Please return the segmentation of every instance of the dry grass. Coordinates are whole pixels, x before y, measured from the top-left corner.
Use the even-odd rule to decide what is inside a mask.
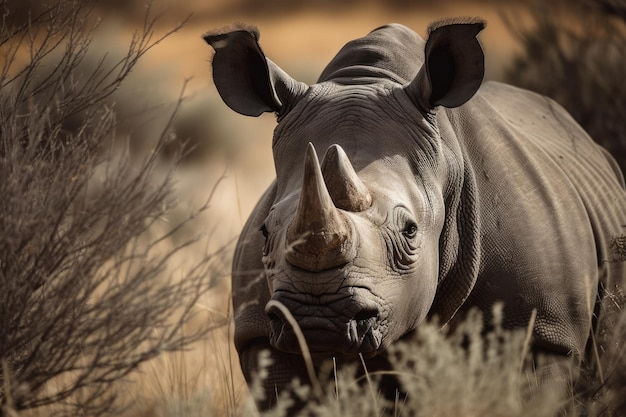
[[[386,398],[378,391],[376,383],[383,375],[366,373],[364,378],[355,378],[355,368],[343,369],[334,375],[333,381],[324,387],[322,395],[295,381],[290,394],[283,394],[276,408],[264,414],[270,416],[286,416],[288,408],[295,402],[291,398],[306,404],[297,416],[460,416],[533,416],[537,417],[570,416],[621,416],[624,410],[623,390],[626,352],[623,346],[625,313],[621,312],[616,316],[619,323],[608,345],[616,350],[606,353],[605,359],[614,365],[612,375],[602,384],[586,386],[594,391],[574,392],[572,387],[565,392],[560,386],[543,386],[539,389],[539,376],[530,369],[520,367],[525,362],[529,363],[527,331],[505,332],[499,324],[501,315],[496,308],[494,316],[494,330],[485,335],[482,331],[482,319],[479,314],[470,315],[466,321],[452,331],[441,330],[435,323],[427,323],[418,329],[413,339],[396,344],[390,350],[393,370],[389,373],[399,380],[401,389],[395,399]]]
[[[585,390],[575,392],[572,386],[566,392],[559,387],[537,389],[540,377],[531,370],[520,366],[530,360],[527,347],[529,342],[526,331],[511,332],[503,330],[498,323],[500,315],[496,309],[493,332],[484,335],[481,315],[475,313],[454,330],[442,330],[434,323],[428,323],[420,327],[412,339],[393,345],[390,351],[393,370],[384,374],[365,372],[365,376],[357,377],[359,369],[355,366],[338,370],[329,368],[320,370],[319,380],[329,382],[321,383],[320,392],[295,380],[291,389],[281,394],[277,406],[262,415],[276,417],[289,415],[306,416],[436,416],[440,417],[465,416],[498,417],[532,416],[537,417],[570,416],[596,416],[615,417],[623,415],[625,402],[622,394],[626,383],[626,353],[624,349],[626,314],[621,310],[612,319],[615,326],[603,360],[611,364],[612,371],[601,385],[589,378]],[[245,416],[258,415],[242,391],[234,395],[233,379],[223,356],[218,360],[223,370],[215,379],[185,396],[175,392],[164,392],[166,400],[153,403],[150,409],[139,414],[143,416]],[[382,377],[393,375],[401,390],[395,399],[385,397],[377,385]],[[293,403],[305,403],[304,407],[295,414],[289,414]],[[219,356],[213,351],[202,351],[211,360]],[[266,358],[261,354],[260,363],[269,366]],[[261,368],[259,378],[267,376]],[[178,372],[186,368],[177,364]],[[254,383],[250,391],[255,392]]]

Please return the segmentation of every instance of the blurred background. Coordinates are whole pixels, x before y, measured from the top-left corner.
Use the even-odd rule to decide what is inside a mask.
[[[626,84],[624,80],[626,64],[626,0],[579,0],[540,2],[505,0],[498,1],[346,0],[154,0],[150,14],[157,17],[155,33],[164,33],[184,21],[184,26],[147,52],[111,99],[118,123],[115,134],[137,159],[151,151],[181,95],[184,99],[173,120],[176,139],[167,145],[165,159],[183,149],[185,157],[176,174],[176,194],[182,205],[181,214],[202,204],[214,189],[209,210],[180,233],[204,232],[208,237],[208,251],[226,247],[216,273],[223,277],[220,291],[210,293],[202,303],[208,313],[200,319],[210,320],[210,314],[228,318],[230,309],[228,273],[235,240],[255,203],[274,177],[271,142],[275,119],[271,113],[252,119],[234,113],[222,103],[211,81],[211,50],[202,39],[203,32],[239,22],[258,26],[261,34],[260,43],[266,55],[294,78],[313,84],[326,64],[345,43],[389,22],[403,23],[425,37],[428,23],[445,17],[477,16],[487,20],[487,28],[479,35],[486,55],[486,79],[507,82],[548,95],[565,106],[594,139],[611,151],[624,170],[626,166]],[[126,387],[137,398],[143,398],[144,415],[168,415],[152,406],[165,398],[214,398],[218,408],[236,409],[246,395],[236,356],[229,342],[231,327],[221,334],[163,362],[157,361],[143,368],[142,387]],[[85,72],[105,54],[112,57],[123,55],[134,32],[143,25],[147,6],[144,0],[97,0],[90,17],[100,19],[89,52],[93,57],[84,61]],[[46,7],[41,1],[7,0],[14,20],[22,21]]]
[[[626,104],[626,83],[622,83],[626,61],[624,26],[626,0],[580,0],[541,2],[506,0],[495,1],[349,0],[192,0],[184,1],[154,0],[151,15],[158,16],[156,33],[167,31],[182,21],[186,21],[182,29],[168,37],[146,54],[115,96],[119,135],[129,135],[131,149],[137,153],[149,150],[155,133],[160,131],[168,113],[182,93],[185,99],[176,118],[175,128],[178,139],[168,151],[173,154],[179,146],[188,149],[186,161],[194,177],[181,182],[180,186],[190,191],[211,183],[227,169],[228,179],[219,186],[219,204],[226,208],[226,217],[218,216],[222,237],[235,237],[257,199],[274,176],[271,158],[271,136],[275,121],[271,114],[252,119],[235,114],[220,101],[211,79],[211,50],[202,39],[203,32],[238,22],[256,25],[261,32],[260,43],[266,55],[296,79],[313,84],[324,66],[345,43],[389,22],[403,23],[424,37],[428,23],[441,18],[459,16],[480,16],[489,23],[480,36],[486,58],[486,79],[508,82],[549,95],[564,105],[595,139],[609,149],[625,168],[626,135],[622,120]],[[101,53],[122,54],[132,33],[142,25],[147,6],[144,0],[101,0],[92,14],[101,20],[91,52],[96,60]],[[44,5],[40,2],[9,0],[16,17],[23,19]],[[125,121],[133,119],[133,132],[124,131]],[[137,129],[136,117],[145,119]]]
[[[211,81],[210,49],[200,38],[205,31],[239,22],[256,25],[261,33],[260,43],[266,55],[296,79],[313,84],[324,66],[345,43],[385,23],[394,22],[405,24],[423,36],[429,23],[438,19],[455,16],[478,16],[487,20],[488,26],[480,35],[486,58],[486,79],[512,83],[551,96],[567,108],[595,139],[610,150],[620,162],[622,169],[626,168],[626,132],[623,125],[626,95],[626,84],[623,79],[626,57],[624,30],[626,2],[618,0],[581,0],[538,2],[508,0],[492,1],[350,0],[346,1],[324,0],[197,0],[179,1],[157,0],[152,5],[154,15],[160,15],[157,25],[164,31],[188,18],[182,29],[167,38],[144,57],[116,97],[120,120],[140,114],[147,118],[142,132],[133,132],[130,146],[138,151],[150,148],[150,135],[160,128],[161,117],[177,99],[186,81],[185,100],[176,121],[176,132],[182,146],[191,147],[187,160],[199,177],[180,185],[191,190],[210,183],[227,168],[229,178],[221,186],[219,203],[225,206],[227,215],[218,221],[224,237],[236,235],[263,189],[270,183],[274,175],[270,143],[275,120],[272,114],[250,119],[231,112],[220,100]],[[96,14],[103,20],[96,37],[98,50],[114,52],[125,47],[127,38],[143,20],[146,6],[143,0],[100,1]],[[27,8],[29,2],[16,2],[18,8]]]

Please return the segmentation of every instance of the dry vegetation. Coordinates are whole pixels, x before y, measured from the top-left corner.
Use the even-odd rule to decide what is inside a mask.
[[[600,361],[605,373],[601,378],[592,359],[583,364],[579,385],[563,387],[540,385],[540,377],[528,366],[532,359],[528,352],[529,334],[524,331],[513,332],[502,329],[500,305],[494,311],[493,330],[484,334],[482,317],[478,314],[471,314],[466,321],[454,329],[441,329],[434,323],[427,323],[419,327],[412,339],[391,347],[391,371],[383,374],[366,372],[365,376],[357,377],[359,369],[343,368],[337,373],[329,366],[318,371],[317,379],[325,382],[318,391],[295,380],[290,393],[282,393],[277,406],[263,415],[277,417],[290,415],[290,407],[295,404],[306,404],[295,416],[419,416],[453,417],[457,416],[506,417],[524,416],[543,417],[567,416],[574,417],[620,417],[626,412],[626,399],[623,394],[626,386],[626,352],[623,345],[626,335],[626,314],[618,310],[605,317],[606,325],[610,330],[601,345],[604,355]],[[394,401],[382,395],[378,387],[379,378],[392,375],[401,388]],[[576,364],[572,364],[571,371],[575,376],[579,372]],[[269,366],[262,354],[259,363]],[[263,392],[253,386],[251,390],[253,394]],[[541,363],[542,357],[534,357],[537,362]],[[258,377],[265,376],[262,370]]]
[[[0,415],[112,415],[147,416],[243,416],[256,415],[241,379],[232,345],[226,284],[231,245],[233,235],[217,237],[207,213],[219,174],[203,180],[200,202],[180,201],[199,191],[180,191],[190,181],[189,164],[212,153],[235,154],[242,139],[226,141],[211,120],[214,98],[201,94],[188,101],[166,103],[150,94],[144,102],[122,86],[143,56],[165,36],[179,28],[175,25],[158,35],[149,11],[116,0],[106,6],[125,4],[141,27],[122,52],[94,47],[93,34],[98,25],[93,13],[104,3],[91,0],[63,0],[43,8],[40,3],[0,0],[0,63],[0,246]],[[619,416],[626,415],[626,312],[608,308],[596,346],[603,355],[601,364],[592,357],[583,366],[580,383],[563,396],[553,391],[536,392],[537,377],[521,365],[529,360],[527,334],[502,331],[495,313],[495,330],[484,337],[480,317],[474,316],[454,330],[441,330],[433,323],[420,328],[412,341],[393,346],[393,374],[403,389],[396,402],[383,399],[375,385],[381,375],[353,376],[357,370],[321,370],[320,380],[327,381],[317,393],[295,382],[292,395],[309,403],[299,415],[316,416]],[[623,77],[624,39],[619,0],[606,1],[592,9],[600,16],[608,10],[614,17],[606,27],[600,18],[584,25],[590,32],[565,31],[539,12],[536,27],[526,29],[515,26],[526,49],[508,73],[511,80],[559,99],[591,132],[620,157],[625,145],[622,116],[626,110]],[[269,416],[283,416],[293,402],[287,394]],[[231,208],[221,214],[240,218],[241,207]],[[206,241],[198,241],[198,232],[208,232],[212,253]],[[616,237],[615,248],[620,253],[623,237]]]
[[[196,244],[197,236],[179,238],[176,233],[206,209],[206,203],[181,220],[172,219],[171,213],[177,204],[172,192],[172,182],[179,156],[165,167],[161,156],[169,141],[174,114],[154,140],[151,152],[132,162],[129,152],[117,152],[113,140],[117,123],[112,96],[141,57],[163,38],[154,35],[154,21],[147,12],[142,29],[135,33],[121,59],[107,60],[104,52],[92,67],[85,64],[96,22],[91,16],[93,1],[61,1],[23,19],[15,19],[6,0],[1,2],[0,51],[4,59],[0,74],[0,297],[0,404],[3,415],[18,415],[20,411],[45,408],[58,415],[91,415],[114,414],[120,405],[114,386],[141,364],[165,352],[179,350],[205,336],[210,327],[186,328],[196,312],[198,299],[212,286],[212,257],[207,253],[192,263],[172,265],[178,253]]]

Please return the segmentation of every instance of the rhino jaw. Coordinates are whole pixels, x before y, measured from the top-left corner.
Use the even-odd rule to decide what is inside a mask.
[[[325,183],[314,147],[310,142],[306,151],[302,189],[297,209],[294,217],[288,227],[286,237],[286,251],[285,258],[290,264],[308,271],[317,272],[341,266],[349,262],[353,256],[351,249],[353,232],[350,225],[345,216],[334,204]]]

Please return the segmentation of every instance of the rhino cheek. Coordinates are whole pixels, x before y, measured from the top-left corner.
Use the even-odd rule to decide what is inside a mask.
[[[394,268],[393,254],[387,252],[390,246],[381,233],[380,229],[365,219],[356,217],[353,220],[360,241],[357,258],[353,260],[353,268],[361,278],[355,281],[353,285],[365,287],[380,300],[384,303],[380,308],[381,314],[379,318],[383,321],[376,337],[380,338],[378,352],[382,351],[395,341],[413,329],[425,318],[434,298],[436,288],[438,272],[438,240],[434,237],[430,237],[420,246],[429,251],[425,253],[420,253],[415,262],[408,270],[398,271]]]
[[[425,319],[433,303],[437,287],[438,267],[438,250],[432,250],[427,253],[422,253],[419,260],[411,272],[396,281],[392,297],[390,297],[392,307],[389,319],[393,325],[389,330],[387,344],[391,344],[419,326]]]
[[[408,311],[406,314],[413,317],[413,322],[406,331],[412,330],[416,327],[425,319],[433,303],[437,288],[439,267],[438,266],[439,259],[438,252],[438,246],[432,242],[429,252],[424,254],[415,274],[408,280],[408,284],[414,291],[409,291],[412,295],[407,306]]]

